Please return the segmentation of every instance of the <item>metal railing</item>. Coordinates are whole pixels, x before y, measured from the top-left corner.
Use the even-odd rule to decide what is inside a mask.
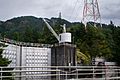
[[[18,80],[97,80],[95,79],[100,80],[120,80],[120,67],[114,66],[27,66],[29,67],[25,66],[21,66],[23,67],[15,66],[17,67],[0,67],[0,79],[3,80],[11,80],[9,79]],[[10,74],[8,75],[5,73],[11,73],[11,76]]]
[[[0,39],[0,41],[5,43],[12,44],[20,46],[24,46],[27,47],[25,46],[30,47],[47,47],[45,48],[49,47],[48,48],[53,46],[54,45],[46,44],[36,43],[24,42],[12,40],[13,39],[3,38],[5,39]]]
[[[55,46],[64,45],[64,44],[68,46],[69,46],[73,45],[71,46],[76,47],[76,45],[72,44],[68,43],[70,44],[66,43],[61,44],[57,44],[51,45],[53,44],[48,44],[36,43],[24,42],[12,40],[13,39],[3,38],[5,39],[0,39],[0,41],[6,43],[20,46],[24,46],[27,47],[25,46],[30,47],[44,47],[49,48]]]

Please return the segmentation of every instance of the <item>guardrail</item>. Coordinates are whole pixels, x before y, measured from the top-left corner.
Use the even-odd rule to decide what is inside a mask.
[[[17,80],[97,80],[95,79],[100,80],[120,80],[120,67],[114,66],[23,66],[21,67],[17,66],[15,67],[0,67],[0,79],[3,80],[8,80],[12,79]],[[8,75],[6,74],[5,76],[5,73],[10,73],[13,75]]]

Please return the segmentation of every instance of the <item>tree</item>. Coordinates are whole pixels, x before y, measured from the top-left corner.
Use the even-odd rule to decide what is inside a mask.
[[[114,50],[113,56],[114,54],[113,58],[113,61],[117,62],[119,66],[120,64],[120,58],[119,60],[120,56],[120,27],[118,27],[114,29],[113,39],[114,41],[114,45],[113,52]]]
[[[100,56],[107,58],[106,59],[111,57],[111,51],[106,40],[105,36],[102,32],[100,28],[93,27],[88,25],[87,30],[85,37],[83,41],[83,46],[84,44],[87,48],[88,53],[92,56],[90,57],[99,57],[97,56],[101,57]]]
[[[80,53],[80,49],[76,49],[77,62],[78,63],[84,65],[89,65],[91,62],[90,56],[88,55],[86,55],[81,52]]]
[[[75,39],[75,43],[80,50],[80,52],[81,52],[85,55],[90,55],[90,57],[91,59],[97,57],[101,57],[101,56],[106,58],[107,59],[111,58],[112,56],[110,47],[107,40],[106,39],[105,34],[103,34],[102,29],[103,28],[93,27],[93,26],[88,24],[87,27],[86,32],[83,25],[76,25],[76,26],[74,25],[71,29],[71,31],[75,38],[74,41]]]
[[[2,43],[0,43],[0,48],[1,46],[0,51],[0,67],[6,67],[12,62],[7,59],[2,57],[3,48],[2,50],[2,48],[7,46]],[[7,72],[3,73],[2,72],[2,76],[12,76],[12,74]],[[4,78],[1,80],[14,80],[11,78]],[[5,70],[14,70],[12,68],[10,69],[2,69]]]
[[[33,28],[32,28],[28,26],[26,26],[24,36],[24,41],[27,42],[33,42]]]
[[[13,35],[13,39],[17,41],[21,40],[20,39],[20,36],[18,32],[14,32]]]

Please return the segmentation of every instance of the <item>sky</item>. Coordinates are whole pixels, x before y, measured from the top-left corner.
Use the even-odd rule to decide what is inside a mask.
[[[62,14],[62,18],[63,18],[69,21],[75,22],[78,21],[76,22],[81,22],[83,14],[84,0],[0,0],[0,20],[5,21],[12,18],[16,17],[25,16],[34,16],[39,18],[40,17],[45,18],[58,17],[60,11]],[[120,0],[98,0],[99,4],[100,11],[101,15],[101,22],[103,23],[107,23],[107,24],[112,20],[114,24],[119,25],[120,25]]]

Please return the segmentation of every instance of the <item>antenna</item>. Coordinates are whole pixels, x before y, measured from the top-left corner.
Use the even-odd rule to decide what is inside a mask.
[[[101,17],[99,9],[98,1],[96,0],[84,0],[84,4],[83,15],[83,20],[82,20],[85,25],[85,29],[86,28],[87,22],[91,21],[94,22],[94,27],[96,27],[95,24],[95,22],[97,22],[101,23]]]

